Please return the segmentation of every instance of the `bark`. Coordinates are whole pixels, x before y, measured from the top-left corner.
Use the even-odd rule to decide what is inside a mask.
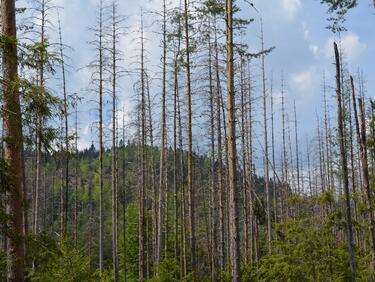
[[[228,137],[228,166],[229,188],[229,226],[230,248],[230,258],[232,277],[232,282],[239,282],[241,277],[240,272],[239,232],[239,226],[238,207],[237,203],[238,199],[237,182],[236,159],[236,130],[235,107],[234,77],[233,56],[233,0],[226,0],[226,32],[227,70],[227,89],[228,93],[227,102],[228,119],[227,123]]]
[[[215,59],[215,65],[216,87],[216,100],[217,122],[217,149],[218,175],[217,177],[219,209],[219,240],[218,245],[219,259],[218,257],[219,265],[219,269],[223,272],[225,264],[224,261],[225,239],[224,211],[224,195],[223,174],[222,137],[222,127],[221,110],[222,106],[221,101],[221,89],[220,80],[219,59],[218,42],[217,38],[216,21],[215,17],[214,24],[214,31],[215,39],[214,37]]]
[[[104,152],[103,139],[103,92],[103,77],[104,65],[103,42],[103,0],[100,1],[99,20],[99,75],[99,136],[99,270],[101,275],[103,271],[103,231],[104,227],[103,208],[104,193],[103,184],[103,156]]]
[[[140,123],[141,130],[140,134],[141,144],[141,172],[140,170],[141,175],[139,193],[139,205],[138,236],[139,258],[139,270],[138,279],[140,282],[144,281],[144,272],[145,264],[144,260],[145,256],[144,243],[144,230],[145,220],[144,215],[145,195],[144,197],[145,189],[145,130],[146,132],[145,123],[145,117],[146,111],[145,106],[146,102],[145,97],[145,80],[144,57],[144,51],[143,18],[142,14],[141,25],[141,87],[141,114]]]
[[[117,48],[116,44],[117,30],[118,29],[117,22],[116,5],[113,0],[112,7],[112,48],[111,52],[112,58],[112,144],[111,167],[111,179],[112,201],[112,258],[114,277],[114,281],[117,282],[119,278],[118,263],[118,212],[117,205],[118,201],[117,182],[117,159],[116,136],[116,108],[117,66]]]
[[[215,197],[216,189],[215,164],[215,143],[214,104],[214,88],[213,84],[212,61],[212,50],[211,37],[208,33],[208,61],[209,83],[209,97],[210,119],[210,194],[209,225],[209,255],[211,276],[211,280],[215,282],[215,277],[216,271],[215,267],[216,263],[215,254],[217,246],[216,227],[215,213],[216,213]],[[209,27],[211,23],[209,18]]]
[[[342,97],[341,88],[341,78],[340,57],[337,45],[334,41],[334,47],[336,67],[336,97],[337,103],[338,125],[338,130],[340,147],[341,163],[341,168],[342,172],[341,174],[345,196],[345,209],[347,224],[347,238],[349,257],[349,261],[351,272],[351,281],[356,281],[355,268],[354,248],[353,237],[353,231],[351,211],[350,194],[349,188],[347,159],[345,147],[344,131],[343,120]]]
[[[370,187],[367,148],[366,127],[365,115],[364,111],[363,100],[362,96],[359,100],[359,110],[360,112],[358,116],[355,89],[353,79],[353,77],[350,77],[353,107],[358,140],[360,147],[360,155],[362,167],[363,183],[364,189],[366,193],[367,200],[366,202],[367,212],[370,228],[370,238],[372,259],[371,266],[374,271],[375,269],[375,222],[372,205],[372,195]]]
[[[267,115],[267,98],[266,87],[265,64],[265,54],[263,53],[261,58],[262,64],[262,74],[263,108],[264,144],[264,176],[265,184],[266,202],[267,208],[266,206],[267,220],[267,239],[268,253],[271,254],[272,250],[271,244],[272,236],[271,213],[271,209],[269,185],[269,176],[268,141]],[[261,19],[261,34],[262,52],[264,52],[264,42],[263,23]]]
[[[190,51],[189,34],[189,21],[188,0],[184,0],[184,10],[185,30],[186,64],[187,93],[188,107],[188,179],[189,201],[189,215],[190,239],[191,263],[192,269],[193,281],[196,281],[196,270],[197,272],[196,263],[195,228],[195,191],[193,183],[193,164],[192,131],[192,102],[191,79]]]
[[[161,125],[161,136],[160,159],[160,170],[159,183],[158,218],[158,233],[157,252],[156,263],[158,267],[162,258],[163,242],[163,233],[164,213],[166,205],[166,197],[164,200],[164,193],[168,193],[165,190],[166,183],[165,170],[166,148],[165,150],[166,142],[166,91],[166,54],[167,50],[166,41],[166,5],[165,0],[163,2],[163,52],[162,61],[163,65],[162,90],[162,102]],[[167,241],[165,237],[165,246],[167,249]],[[167,218],[167,212],[164,217]],[[167,227],[166,225],[165,232],[166,232]]]
[[[275,143],[274,124],[274,104],[273,89],[272,80],[271,82],[271,136],[272,142],[271,140],[272,146],[272,157],[273,175],[272,179],[273,185],[273,199],[274,219],[275,223],[277,223],[278,215],[277,210],[277,200],[278,194],[277,196],[276,181],[276,171],[275,152]]]
[[[8,211],[12,216],[9,222],[11,236],[8,237],[7,252],[8,250],[8,277],[9,281],[24,281],[24,244],[23,237],[24,233],[23,212],[23,162],[23,144],[22,121],[18,88],[18,75],[17,44],[15,2],[14,0],[1,0],[2,27],[2,35],[8,39],[3,48],[3,59],[2,63],[3,71],[3,134],[3,152],[4,160],[7,165],[9,195],[8,200]]]

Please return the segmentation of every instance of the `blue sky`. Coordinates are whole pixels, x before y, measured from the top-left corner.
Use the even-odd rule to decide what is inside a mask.
[[[275,97],[280,96],[280,76],[284,74],[286,95],[291,109],[292,101],[296,101],[299,119],[300,137],[303,141],[307,135],[312,135],[316,124],[316,112],[321,112],[322,102],[322,77],[325,70],[329,86],[333,86],[332,81],[334,76],[332,44],[335,37],[326,29],[327,23],[326,6],[322,5],[319,0],[253,0],[254,4],[262,16],[264,25],[265,45],[277,47],[267,58],[266,65],[268,77],[273,74]],[[64,7],[60,12],[63,29],[63,35],[65,43],[75,49],[69,53],[71,67],[68,76],[68,89],[71,93],[77,92],[86,99],[80,108],[80,148],[90,145],[92,141],[96,142],[96,135],[92,129],[92,125],[96,118],[95,113],[92,109],[96,105],[90,101],[96,97],[84,90],[89,86],[89,70],[81,69],[93,59],[94,53],[87,42],[93,39],[92,33],[88,31],[88,27],[94,25],[97,0],[52,0],[56,5]],[[375,23],[375,10],[371,5],[371,0],[359,0],[360,4],[347,15],[346,27],[349,31],[340,35],[344,48],[346,62],[351,72],[356,74],[358,69],[363,70],[367,84],[367,95],[375,92],[375,70],[373,66],[375,62],[375,34],[373,30]],[[125,54],[124,68],[128,67],[127,62],[134,61],[134,55],[137,48],[137,36],[135,32],[139,28],[140,16],[140,9],[149,10],[153,9],[160,10],[162,6],[162,0],[140,0],[136,1],[120,0],[120,12],[126,16],[127,35],[120,41],[120,47]],[[258,50],[260,46],[259,35],[260,27],[258,14],[242,1],[238,1],[242,8],[241,16],[255,18],[255,22],[250,26],[244,41],[249,44],[252,50]],[[160,37],[154,33],[156,26],[146,29],[149,68],[157,68],[160,58]],[[133,87],[135,77],[128,77],[122,84],[120,99],[120,107],[131,104],[134,96]],[[146,25],[151,24],[153,17],[145,16]],[[171,6],[178,4],[179,0],[166,1]],[[332,106],[334,90],[329,90]],[[280,106],[275,105],[277,111]]]

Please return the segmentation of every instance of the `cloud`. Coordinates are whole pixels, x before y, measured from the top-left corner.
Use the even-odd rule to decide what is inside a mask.
[[[309,33],[310,33],[308,28],[307,27],[307,26],[305,22],[302,22],[302,29],[305,41],[306,40],[310,39],[309,38]]]
[[[318,46],[314,44],[310,44],[309,46],[309,50],[312,52],[315,57],[317,57],[319,51],[319,47]]]
[[[301,0],[281,0],[281,4],[284,11],[285,12],[288,19],[289,20],[293,20],[298,12],[302,7],[302,5]]]
[[[311,106],[311,101],[313,97],[317,87],[319,84],[317,80],[317,75],[316,75],[319,71],[316,66],[309,66],[308,68],[300,72],[295,73],[291,75],[290,80],[290,88],[296,101],[299,105],[299,107],[304,108]]]
[[[361,42],[360,37],[356,34],[352,32],[350,32],[346,34],[341,38],[341,47],[343,51],[344,57],[349,63],[353,63],[355,62],[363,55],[367,48],[367,46],[365,43]],[[327,58],[331,58],[333,55],[333,42],[336,40],[332,37],[327,40],[325,47],[325,54]]]

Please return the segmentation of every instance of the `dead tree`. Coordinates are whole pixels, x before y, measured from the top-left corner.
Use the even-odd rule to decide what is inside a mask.
[[[351,211],[350,194],[349,188],[348,171],[347,158],[346,153],[344,136],[343,115],[342,103],[341,82],[341,76],[340,57],[338,49],[336,42],[334,42],[334,47],[336,67],[336,97],[337,103],[338,125],[338,135],[340,148],[341,164],[341,168],[342,172],[341,174],[345,196],[345,209],[347,224],[347,238],[349,257],[349,261],[351,272],[351,281],[356,281],[355,268],[354,248],[353,237],[353,231]]]

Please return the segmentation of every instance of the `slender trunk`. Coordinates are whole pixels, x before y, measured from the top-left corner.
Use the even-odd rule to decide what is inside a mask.
[[[219,212],[219,241],[218,245],[219,257],[219,269],[223,272],[225,264],[224,262],[225,240],[225,236],[224,213],[224,193],[223,174],[222,137],[222,130],[221,107],[222,109],[221,100],[221,89],[220,80],[219,59],[218,42],[217,38],[216,21],[215,17],[214,24],[214,33],[215,37],[214,41],[215,55],[215,64],[216,86],[216,94],[217,128],[217,150],[218,174],[217,178],[218,184]]]
[[[249,224],[248,217],[248,193],[247,195],[248,187],[247,157],[246,142],[246,127],[247,129],[246,120],[247,115],[246,104],[245,86],[244,69],[245,59],[241,56],[240,63],[240,78],[241,110],[241,138],[242,160],[242,186],[243,208],[243,231],[245,255],[245,261],[247,264],[248,252],[248,248],[249,248],[248,244],[249,240],[248,231],[248,222]]]
[[[274,216],[274,220],[276,224],[277,222],[278,217],[277,208],[277,199],[276,180],[276,172],[275,153],[275,143],[274,124],[274,104],[273,89],[272,80],[271,83],[271,136],[272,142],[271,140],[272,146],[272,157],[273,175],[272,179],[273,185],[273,202]]]
[[[288,194],[288,169],[286,147],[286,140],[285,119],[285,107],[284,86],[284,82],[282,77],[281,93],[282,95],[282,109],[281,107],[282,115],[282,164],[283,168],[282,173],[282,190],[281,203],[280,208],[281,206],[281,215],[282,219],[283,219],[287,218],[289,213],[287,203],[285,207],[284,208],[284,203],[286,203],[286,199]]]
[[[182,257],[181,261],[182,277],[185,277],[187,274],[187,252],[186,247],[187,233],[186,226],[187,228],[186,219],[186,210],[185,191],[184,178],[185,180],[184,173],[184,161],[183,157],[184,153],[183,148],[182,129],[181,114],[180,102],[179,91],[177,91],[177,110],[178,128],[179,150],[180,172],[180,178],[181,200],[181,216],[182,250]]]
[[[68,105],[66,85],[65,61],[63,46],[62,35],[61,25],[59,16],[58,14],[59,36],[60,53],[61,63],[61,67],[63,83],[63,95],[64,117],[64,137],[65,145],[64,174],[64,181],[65,201],[67,201],[67,195],[69,187],[69,144],[68,121]],[[74,229],[74,239],[76,242],[76,229]],[[67,211],[64,211],[65,217],[63,218],[67,217]],[[62,229],[66,231],[66,226]],[[64,222],[67,220],[65,219],[62,221]],[[64,204],[67,205],[67,203]]]
[[[299,195],[301,195],[300,176],[299,152],[298,141],[298,127],[297,114],[295,100],[294,102],[294,117],[295,133],[295,137],[296,155],[296,161],[297,179],[297,191]]]
[[[114,281],[117,282],[119,278],[118,263],[118,214],[117,205],[118,201],[117,194],[117,160],[116,137],[116,99],[117,65],[117,49],[116,42],[117,30],[117,26],[116,5],[114,0],[112,6],[112,48],[111,52],[112,58],[112,139],[111,172],[111,179],[112,201],[112,258],[114,277]]]
[[[99,83],[99,270],[101,275],[103,272],[103,231],[104,227],[103,208],[104,193],[103,184],[103,156],[104,152],[103,141],[103,81],[104,60],[103,55],[103,10],[104,9],[102,0],[100,1],[99,22]]]
[[[367,199],[366,203],[367,209],[368,218],[370,223],[370,238],[372,259],[371,266],[374,271],[375,269],[375,222],[372,205],[372,195],[370,187],[369,174],[368,165],[367,146],[366,129],[366,125],[364,109],[363,102],[363,97],[359,97],[359,110],[360,112],[358,116],[357,110],[355,90],[354,85],[353,79],[354,78],[350,77],[352,96],[353,105],[357,135],[358,140],[360,147],[360,153],[362,168],[363,180],[363,184]]]
[[[79,163],[78,142],[78,106],[76,101],[75,108],[75,157],[76,161],[75,166],[75,187],[74,196],[75,200],[74,209],[74,245],[76,249],[78,246],[78,183]]]
[[[146,132],[145,123],[145,115],[146,111],[145,106],[146,102],[145,97],[145,80],[144,57],[144,48],[143,25],[143,15],[141,15],[141,78],[141,115],[140,122],[141,130],[140,134],[141,144],[141,174],[139,194],[139,207],[138,236],[139,258],[139,270],[138,281],[143,282],[144,280],[144,270],[145,266],[144,259],[145,254],[144,245],[144,226],[145,222],[144,213],[145,196],[144,198],[145,188],[145,130]]]
[[[261,58],[262,64],[262,81],[263,103],[263,115],[264,137],[264,172],[265,188],[266,198],[267,230],[267,236],[268,252],[270,255],[272,251],[271,242],[272,238],[271,219],[271,208],[269,186],[269,174],[268,143],[268,139],[267,116],[267,98],[266,87],[265,64],[265,54],[263,53]],[[261,18],[261,36],[262,50],[264,53],[264,42],[263,23]]]
[[[215,146],[214,111],[214,88],[213,84],[212,61],[212,53],[211,38],[209,33],[208,36],[208,64],[209,86],[209,96],[210,118],[210,194],[209,225],[209,256],[211,276],[211,280],[215,282],[215,276],[216,272],[215,267],[215,255],[217,243],[216,236],[216,224],[215,215],[216,211],[215,198],[216,187],[215,166]],[[209,27],[211,23],[209,19]]]
[[[123,266],[122,264],[123,272],[123,281],[126,282],[127,269],[126,260],[126,206],[126,157],[125,136],[125,110],[123,110],[122,125],[122,138],[123,142],[122,151],[122,230],[123,248],[122,253],[123,251]]]
[[[166,180],[165,177],[165,168],[166,148],[165,150],[166,142],[166,104],[166,51],[167,53],[166,46],[166,5],[165,0],[163,2],[163,54],[162,59],[163,67],[162,90],[162,102],[161,125],[161,136],[160,159],[160,165],[159,188],[158,213],[158,233],[157,252],[156,263],[158,268],[162,259],[163,241],[163,233],[164,213],[165,209],[166,199],[167,198],[163,199],[165,191]],[[167,249],[167,242],[165,237],[165,241],[164,244]],[[168,214],[166,212],[165,217],[167,218]],[[167,227],[165,225],[165,230]]]
[[[229,226],[230,248],[230,257],[232,276],[232,282],[240,282],[240,265],[239,242],[239,226],[238,207],[237,202],[238,200],[236,166],[236,130],[235,107],[234,77],[233,56],[233,0],[226,0],[226,26],[227,68],[227,89],[228,93],[227,102],[228,119],[227,123],[228,133],[228,154],[229,200]]]
[[[336,97],[337,101],[338,123],[338,129],[340,148],[342,176],[343,185],[345,196],[347,228],[347,238],[349,257],[349,261],[351,272],[351,281],[356,281],[355,270],[354,245],[353,240],[353,230],[351,212],[350,193],[349,189],[348,172],[347,159],[345,147],[344,133],[343,118],[342,100],[341,85],[341,77],[340,58],[338,49],[336,44],[334,41],[334,47],[336,67]]]
[[[179,255],[179,248],[178,225],[178,217],[179,211],[177,185],[178,187],[178,177],[182,178],[182,175],[178,175],[178,167],[177,160],[178,162],[177,147],[177,116],[178,112],[177,110],[179,86],[178,79],[178,60],[180,53],[180,36],[178,36],[177,48],[175,52],[174,63],[174,68],[173,72],[174,76],[174,98],[173,102],[174,106],[173,114],[174,112],[173,133],[173,147],[174,145],[173,152],[173,175],[174,197],[174,238],[175,236],[174,245],[174,256],[177,262]]]
[[[191,258],[191,262],[193,277],[193,281],[196,281],[197,268],[196,267],[196,263],[195,230],[195,191],[193,181],[193,166],[192,127],[192,101],[191,80],[190,59],[189,18],[188,4],[188,0],[184,0],[184,13],[185,27],[186,61],[187,89],[188,109],[188,179],[189,201],[189,214],[190,240]]]

